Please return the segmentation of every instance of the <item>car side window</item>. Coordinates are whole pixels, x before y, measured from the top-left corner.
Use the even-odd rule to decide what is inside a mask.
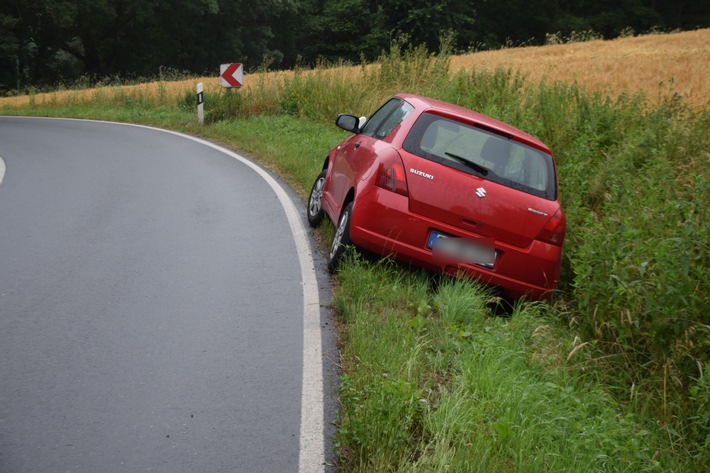
[[[367,122],[362,131],[363,134],[379,139],[383,139],[391,133],[414,109],[410,104],[400,99],[393,98],[385,104],[377,111],[373,115]]]

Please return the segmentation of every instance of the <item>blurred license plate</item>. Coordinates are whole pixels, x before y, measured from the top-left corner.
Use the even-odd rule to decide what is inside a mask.
[[[496,253],[491,240],[487,239],[474,240],[462,238],[454,237],[433,230],[430,234],[427,247],[432,250],[436,257],[444,257],[458,263],[471,264],[479,265],[487,268],[492,269],[496,260]]]

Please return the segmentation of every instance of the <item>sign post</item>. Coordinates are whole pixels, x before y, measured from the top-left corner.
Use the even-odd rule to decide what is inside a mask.
[[[204,100],[203,87],[203,83],[197,83],[197,105],[198,123],[203,126],[204,123]]]
[[[243,76],[243,65],[240,63],[234,63],[230,64],[220,64],[220,77],[222,86],[228,88],[237,88],[242,87],[244,81]]]

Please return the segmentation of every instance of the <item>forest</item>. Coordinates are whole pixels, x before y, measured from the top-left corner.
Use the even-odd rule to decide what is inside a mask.
[[[456,52],[464,52],[512,46],[545,44],[548,33],[568,37],[575,32],[593,32],[596,37],[609,38],[652,31],[685,30],[710,26],[710,3],[704,0],[176,0],[5,0],[0,3],[0,95],[25,93],[29,90],[111,81],[161,77],[165,74],[216,74],[221,63],[242,62],[248,72],[257,68],[286,69],[342,60],[358,63],[371,61],[387,51],[395,38],[436,51],[441,35],[453,33]]]

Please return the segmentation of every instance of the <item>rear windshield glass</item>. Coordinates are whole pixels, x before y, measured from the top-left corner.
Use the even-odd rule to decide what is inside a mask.
[[[413,154],[521,191],[551,200],[556,199],[556,183],[554,166],[552,158],[549,154],[480,128],[436,115],[425,113],[416,122],[404,143],[404,149]]]

